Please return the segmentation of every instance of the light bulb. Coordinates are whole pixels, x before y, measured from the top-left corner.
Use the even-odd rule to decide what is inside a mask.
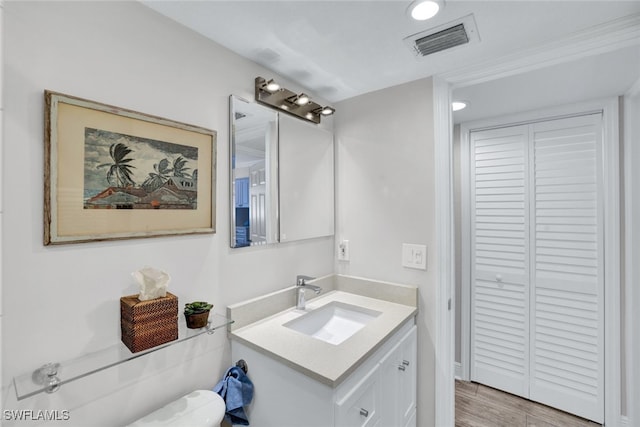
[[[326,116],[331,115],[336,111],[331,107],[326,106],[328,107],[324,107],[321,111],[321,114]]]
[[[297,105],[302,106],[307,104],[310,100],[308,96],[304,94],[300,94],[297,98],[295,102]]]
[[[280,89],[280,85],[272,80],[269,80],[266,85],[266,87],[267,91],[272,92],[274,92]]]
[[[419,1],[415,2],[410,6],[411,16],[413,19],[421,21],[429,19],[433,17],[439,12],[440,6],[436,1],[430,0],[426,0],[424,1]]]
[[[467,103],[463,101],[455,101],[451,103],[452,107],[453,112],[454,111],[458,111],[463,109],[467,107]]]

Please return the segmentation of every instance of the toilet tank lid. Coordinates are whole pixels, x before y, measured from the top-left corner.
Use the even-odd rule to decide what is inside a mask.
[[[225,404],[222,398],[216,393],[210,390],[196,390],[178,399],[173,401],[129,425],[128,427],[171,426],[206,427],[219,424],[224,416],[225,408]]]

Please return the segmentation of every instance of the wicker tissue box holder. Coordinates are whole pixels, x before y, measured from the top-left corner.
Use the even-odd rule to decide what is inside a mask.
[[[137,295],[124,296],[120,298],[121,318],[121,339],[131,352],[135,353],[178,339],[178,300],[176,296],[168,292],[165,297],[140,302]]]

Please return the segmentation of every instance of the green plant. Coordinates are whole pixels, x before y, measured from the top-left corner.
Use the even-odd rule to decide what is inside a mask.
[[[185,304],[184,314],[187,315],[197,314],[205,312],[210,310],[214,306],[206,302],[200,301]]]

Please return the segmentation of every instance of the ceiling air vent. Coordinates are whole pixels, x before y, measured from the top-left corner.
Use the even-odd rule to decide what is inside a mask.
[[[404,40],[418,58],[425,57],[432,54],[459,46],[465,45],[479,40],[478,33],[473,15],[469,15],[456,21],[407,37]]]

